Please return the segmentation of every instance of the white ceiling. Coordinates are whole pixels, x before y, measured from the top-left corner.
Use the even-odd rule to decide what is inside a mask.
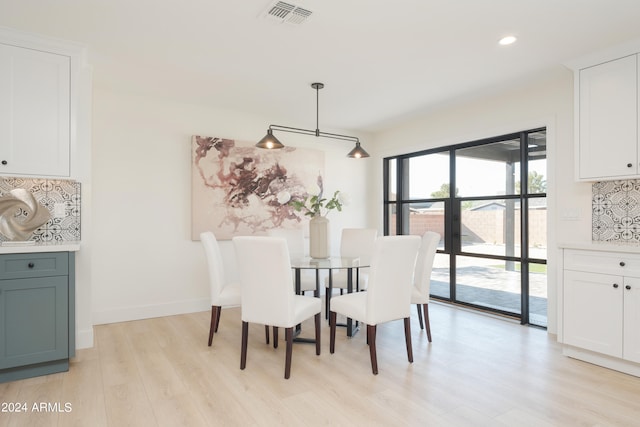
[[[89,61],[94,69],[94,85],[108,87],[237,110],[268,118],[270,123],[315,129],[316,117],[315,91],[309,85],[316,80],[326,84],[320,92],[320,127],[324,132],[333,129],[373,131],[420,112],[534,79],[561,68],[563,62],[640,36],[640,0],[287,0],[314,13],[301,25],[279,24],[260,17],[272,1],[268,0],[0,0],[0,25],[84,43],[89,47]],[[498,46],[497,40],[508,33],[518,36],[518,43],[507,47]]]

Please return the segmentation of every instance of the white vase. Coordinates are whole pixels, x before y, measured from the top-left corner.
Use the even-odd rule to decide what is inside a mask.
[[[316,258],[325,259],[330,257],[330,242],[329,221],[326,217],[320,216],[316,216],[311,219],[309,223],[309,239],[310,249],[309,253],[312,258]]]

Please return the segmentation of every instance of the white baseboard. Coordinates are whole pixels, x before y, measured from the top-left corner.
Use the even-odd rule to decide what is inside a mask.
[[[640,364],[609,356],[597,353],[571,346],[565,345],[563,348],[563,354],[570,357],[607,368],[635,376],[640,378]]]
[[[146,305],[142,306],[124,307],[101,311],[93,311],[92,316],[94,325],[114,323],[174,315],[204,311],[210,310],[211,306],[209,298],[201,299],[181,301],[164,304]]]

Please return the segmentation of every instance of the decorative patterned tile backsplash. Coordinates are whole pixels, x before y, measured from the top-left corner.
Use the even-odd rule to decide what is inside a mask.
[[[36,229],[28,240],[33,240],[37,242],[70,242],[80,241],[81,219],[81,193],[80,183],[74,180],[54,179],[40,179],[16,177],[0,177],[0,198],[9,195],[11,190],[19,188],[24,189],[31,193],[37,202],[49,211],[51,218],[43,225]],[[23,216],[27,215],[24,211],[20,211],[12,213],[17,216]],[[0,234],[0,242],[10,240],[7,236]]]
[[[615,181],[596,182],[592,187],[592,241],[598,241],[640,243],[640,180],[621,180]]]

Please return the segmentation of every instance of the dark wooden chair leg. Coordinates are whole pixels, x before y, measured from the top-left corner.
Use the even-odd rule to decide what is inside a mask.
[[[285,328],[286,349],[285,370],[284,378],[288,380],[290,376],[292,356],[293,340],[293,327],[289,328]]]
[[[367,329],[366,340],[366,344],[369,345],[369,334]]]
[[[316,351],[316,355],[320,355],[321,353],[321,342],[320,321],[320,313],[318,313],[314,316],[315,322],[315,331]]]
[[[432,342],[432,338],[430,328],[430,324],[428,308],[428,304],[423,304],[424,317],[425,319],[426,330],[429,342]]]
[[[329,319],[329,299],[330,297],[329,288],[325,288],[325,319]]]
[[[241,351],[241,361],[240,368],[241,370],[245,369],[246,365],[247,352],[248,336],[248,322],[243,321],[242,324],[242,328]]]
[[[404,319],[404,324],[405,334],[407,353],[409,362],[413,362],[412,344],[411,337],[410,321],[410,317],[408,317]]]
[[[333,270],[329,270],[329,284],[328,288],[325,288],[325,318],[329,320],[330,306],[330,301],[333,290],[332,271]]]
[[[330,353],[333,354],[335,350],[335,343],[336,323],[336,319],[337,317],[336,312],[330,312],[330,344]]]
[[[210,323],[210,328],[208,342],[208,346],[211,346],[212,344],[213,337],[214,333],[217,329],[217,322],[219,318],[217,312],[221,310],[219,306],[212,306],[212,309]]]
[[[417,304],[416,306],[417,310],[420,327],[420,329],[424,329],[423,318],[421,310],[421,304]]]
[[[270,343],[270,339],[269,326],[267,325],[265,325],[265,336],[266,344],[268,345]]]
[[[220,319],[221,315],[222,307],[220,306],[217,311],[217,316],[215,329],[215,333],[219,332],[218,331],[218,328],[220,323]]]
[[[274,348],[278,348],[278,328],[274,326],[273,329],[273,346]]]
[[[376,347],[376,325],[367,325],[367,335],[369,343],[370,356],[371,360],[372,371],[374,375],[378,374],[377,358]]]

